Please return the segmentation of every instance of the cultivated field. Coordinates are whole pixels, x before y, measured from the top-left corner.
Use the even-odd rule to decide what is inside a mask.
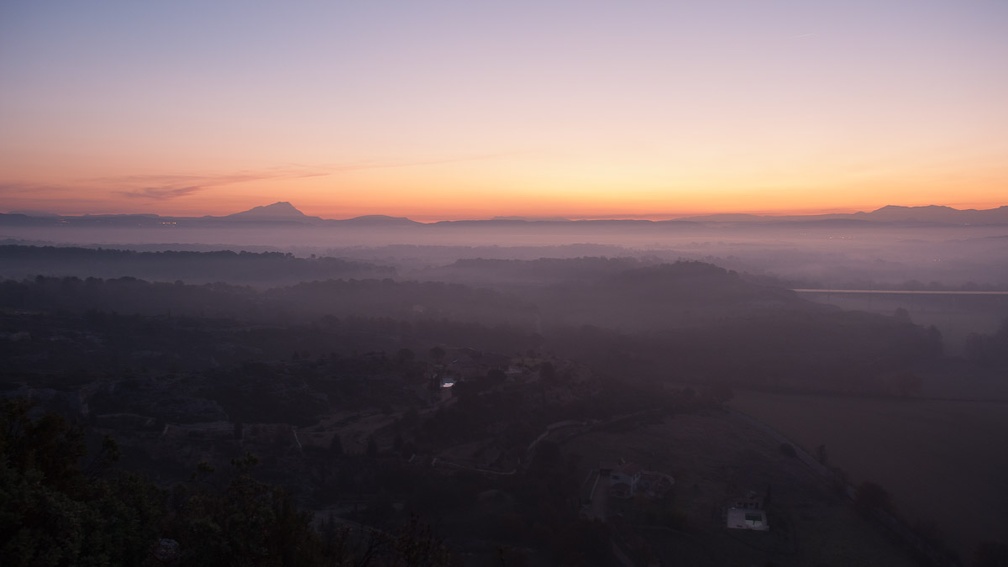
[[[819,445],[825,445],[830,465],[841,467],[855,484],[865,480],[877,482],[889,491],[898,510],[911,522],[931,523],[938,528],[943,540],[968,561],[978,541],[1008,539],[1008,403],[928,400],[890,400],[747,392],[739,391],[730,405],[773,427],[805,449],[812,451]]]

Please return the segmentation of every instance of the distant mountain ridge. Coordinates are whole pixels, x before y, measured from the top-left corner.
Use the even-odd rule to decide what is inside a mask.
[[[238,223],[245,225],[257,223],[316,226],[344,226],[391,227],[431,226],[455,227],[556,225],[561,226],[605,226],[609,227],[684,224],[761,224],[836,223],[871,224],[884,223],[918,225],[1008,225],[1008,205],[990,209],[957,209],[946,206],[906,206],[888,205],[869,212],[804,215],[762,215],[735,213],[680,217],[662,221],[631,219],[572,220],[559,217],[528,218],[500,216],[488,219],[444,221],[421,223],[408,218],[383,215],[367,215],[344,219],[326,219],[305,214],[288,201],[281,201],[224,216],[181,217],[146,214],[58,215],[23,211],[0,214],[0,225],[26,225],[131,226],[135,227],[169,225],[231,224]]]
[[[1008,221],[1008,206],[1003,206],[996,209],[988,209],[984,210],[970,209],[960,210],[945,206],[930,205],[930,206],[911,207],[888,205],[870,213],[854,213],[854,217],[869,217],[873,220],[890,221],[902,221],[956,224],[1000,224]]]
[[[295,207],[290,202],[282,201],[268,205],[255,207],[249,210],[244,211],[225,216],[224,219],[245,220],[268,220],[266,221],[304,220],[312,218],[318,219],[318,217],[309,217]]]
[[[842,220],[872,222],[937,224],[948,225],[992,224],[1008,224],[1008,205],[992,209],[956,209],[951,207],[934,205],[922,206],[906,206],[888,205],[872,211],[865,212],[829,214],[772,216],[745,214],[725,214],[685,217],[681,220],[700,222],[748,223],[838,221]]]

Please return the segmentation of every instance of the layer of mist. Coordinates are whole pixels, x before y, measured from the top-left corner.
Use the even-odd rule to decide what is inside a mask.
[[[146,490],[144,535],[106,526],[144,555],[156,530],[167,530],[190,555],[252,543],[225,529],[191,538],[192,527],[234,520],[193,516],[193,503],[211,501],[231,519],[249,506],[248,494],[289,494],[277,510],[309,509],[324,528],[311,528],[292,513],[284,526],[319,557],[369,558],[367,545],[381,546],[386,560],[402,559],[391,540],[492,564],[505,556],[536,565],[567,557],[577,564],[613,564],[619,552],[640,562],[691,557],[701,566],[760,561],[840,566],[849,555],[825,554],[812,542],[841,533],[864,564],[955,564],[957,557],[997,553],[1008,524],[990,503],[1003,500],[1008,464],[987,441],[1008,424],[997,410],[1008,400],[1008,226],[994,223],[975,226],[898,218],[886,221],[843,218],[770,222],[751,218],[667,222],[506,220],[421,224],[404,219],[306,220],[288,203],[227,218],[191,222],[155,217],[0,221],[0,398],[4,418],[48,452],[59,423],[67,423],[65,451],[47,454],[51,484],[20,483],[21,490],[57,491],[83,509],[96,504],[73,489],[122,496]],[[727,531],[718,513],[760,491],[772,531],[740,535]],[[120,494],[111,467],[77,476],[73,454],[113,455],[113,447],[125,470],[148,475]],[[5,444],[4,478],[36,478],[38,465],[19,438]],[[600,471],[648,470],[648,488],[620,487]],[[437,524],[449,539],[434,539],[417,518]],[[797,532],[789,527],[800,511],[808,519]],[[904,455],[922,464],[910,470],[900,462]],[[970,485],[955,496],[940,486]],[[851,437],[868,427],[887,434]],[[946,453],[970,466],[949,466]],[[593,561],[581,552],[595,545]],[[212,473],[237,467],[230,477]]]

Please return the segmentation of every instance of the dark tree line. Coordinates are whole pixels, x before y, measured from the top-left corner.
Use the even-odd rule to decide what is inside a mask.
[[[113,249],[70,247],[2,245],[0,249],[0,262],[3,266],[2,275],[18,277],[31,274],[56,275],[73,274],[82,277],[115,278],[125,276],[172,282],[176,280],[195,282],[211,282],[220,281],[252,283],[290,282],[318,279],[341,278],[373,278],[392,277],[397,273],[394,268],[357,261],[328,257],[299,258],[289,253],[273,252],[236,252],[228,250],[200,252],[192,251],[170,251],[148,252]]]
[[[972,333],[967,338],[964,355],[970,361],[982,366],[992,368],[1008,368],[1008,318],[1005,318],[995,332],[991,334]]]
[[[417,518],[389,533],[357,532],[347,527],[330,525],[319,531],[312,527],[310,514],[299,508],[283,490],[254,479],[250,473],[257,461],[252,455],[232,461],[231,470],[218,472],[208,465],[201,465],[188,482],[160,488],[146,478],[114,469],[116,444],[107,439],[98,455],[86,456],[83,429],[52,413],[35,417],[29,402],[22,400],[3,400],[0,409],[0,564],[13,566],[190,565],[310,566],[315,565],[447,565],[450,557],[440,540]]]

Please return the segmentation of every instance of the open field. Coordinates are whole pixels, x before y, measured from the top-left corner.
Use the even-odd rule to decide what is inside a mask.
[[[701,566],[738,565],[841,565],[884,566],[913,565],[903,551],[887,540],[880,530],[857,515],[849,503],[835,493],[830,485],[797,459],[781,453],[778,442],[742,417],[721,411],[703,415],[679,415],[621,431],[594,430],[568,440],[562,444],[565,454],[579,454],[584,476],[601,461],[624,460],[674,476],[674,507],[686,515],[685,529],[638,524],[627,514],[632,532],[644,540],[655,556],[665,565],[687,564]],[[771,532],[760,533],[726,529],[721,511],[731,498],[751,490],[764,494],[770,485],[772,492],[768,513]],[[635,505],[628,501],[610,507],[610,514]]]
[[[868,480],[878,483],[889,491],[898,510],[911,522],[931,523],[937,528],[944,541],[968,560],[980,540],[1005,540],[1008,529],[1008,405],[1002,402],[976,402],[929,400],[891,400],[748,392],[737,392],[730,405],[768,424],[808,451],[825,444],[830,464],[846,470],[853,484]]]

